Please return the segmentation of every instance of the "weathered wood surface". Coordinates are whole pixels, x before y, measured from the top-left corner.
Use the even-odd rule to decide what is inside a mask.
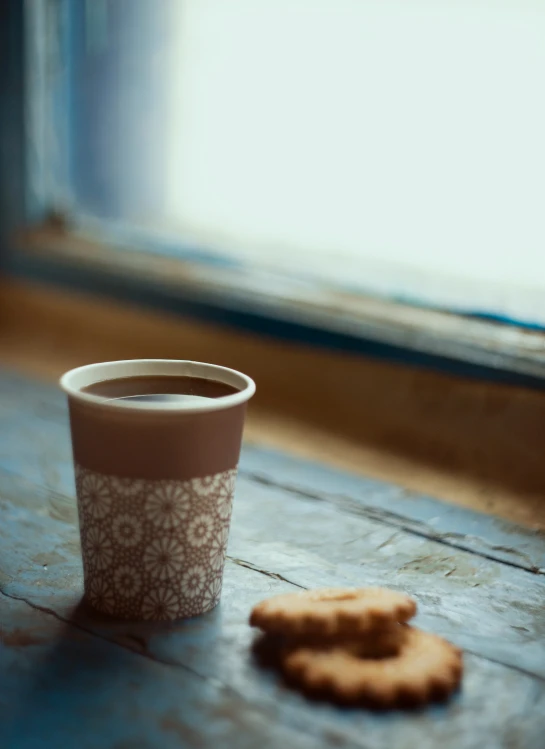
[[[0,382],[0,747],[104,747],[245,746],[276,747],[362,746],[372,749],[447,747],[498,747],[544,749],[545,723],[545,538],[540,534],[423,497],[409,495],[398,487],[364,480],[260,450],[246,449],[241,463],[221,606],[206,617],[164,627],[108,622],[81,607],[82,578],[66,411],[62,395],[50,388],[3,373]],[[382,583],[414,593],[419,603],[418,624],[444,634],[467,649],[464,689],[449,705],[413,714],[378,714],[311,703],[284,687],[275,675],[258,669],[249,652],[254,635],[246,623],[251,604],[270,593],[307,586]]]

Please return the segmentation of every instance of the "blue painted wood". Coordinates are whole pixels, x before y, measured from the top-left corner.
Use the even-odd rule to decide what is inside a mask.
[[[324,505],[316,509],[313,500],[295,500],[278,487],[260,487],[242,477],[239,481],[229,550],[230,564],[236,567],[227,574],[237,579],[241,568],[265,575],[267,587],[279,580],[293,586],[308,588],[323,585],[385,585],[406,590],[417,598],[420,610],[418,621],[422,626],[440,632],[468,650],[545,679],[545,650],[543,643],[545,584],[543,577],[463,551],[445,548],[442,544],[402,531],[395,531],[379,522],[340,513],[335,507]],[[65,606],[70,607],[81,593],[81,573],[76,506],[73,498],[39,488],[13,474],[0,472],[3,519],[0,537],[5,536],[13,546],[10,557],[0,565],[6,592],[42,606],[50,606],[52,593]],[[140,630],[124,625],[124,632],[132,631],[138,636]],[[260,522],[256,524],[256,505],[259,509]],[[38,515],[34,508],[37,502],[42,510]],[[279,517],[290,519],[285,523],[279,522]]]
[[[407,530],[426,539],[432,539],[456,549],[473,551],[481,556],[509,563],[517,567],[545,574],[545,540],[543,532],[519,526],[508,521],[414,493],[396,485],[362,477],[266,449],[246,446],[242,455],[240,470],[248,479],[264,486],[272,485],[281,487],[293,496],[333,504],[341,511],[374,519],[392,527]],[[0,465],[10,471],[17,461],[26,464],[27,478],[32,477],[59,492],[72,493],[73,478],[67,432],[67,416],[64,396],[60,390],[5,370],[0,373],[0,413],[10,412],[10,428],[0,435]],[[45,462],[39,456],[41,441],[53,437],[58,460]],[[22,444],[36,444],[36,460],[29,466],[25,459]]]
[[[280,712],[273,706],[251,706],[228,685],[199,675],[187,669],[170,667],[151,657],[141,656],[58,620],[19,601],[3,598],[2,618],[9,622],[1,627],[0,670],[3,689],[0,693],[1,745],[13,749],[41,747],[96,749],[129,747],[137,749],[188,747],[235,747],[250,749],[258,745],[273,749],[281,743],[296,749],[313,749],[323,737],[323,727],[306,733],[277,721]],[[341,734],[339,746],[349,746]]]
[[[515,746],[537,749],[541,746],[536,726],[523,721],[529,711],[543,709],[543,688],[531,679],[486,662],[479,678],[469,678],[464,689],[477,709],[486,710],[493,698],[508,726],[502,735],[489,736],[487,721],[478,718],[469,730],[467,716],[459,709],[434,708],[425,714],[369,714],[310,704],[296,694],[289,701],[270,673],[260,674],[260,703],[250,704],[238,692],[238,685],[222,683],[111,644],[16,601],[9,601],[4,609],[11,623],[3,629],[0,651],[0,674],[11,673],[12,689],[1,692],[2,736],[8,747],[75,747],[87,749],[110,747],[231,747],[316,747],[320,746],[381,748],[435,747],[448,738],[447,725],[458,732],[454,746],[465,748]],[[253,664],[236,653],[230,662],[252,678]],[[414,728],[425,729],[424,742],[414,745]],[[17,712],[17,707],[30,710],[24,716]],[[501,679],[505,688],[499,693],[497,686]],[[185,639],[195,638],[195,632],[189,632]],[[181,640],[180,627],[176,633]]]
[[[242,456],[241,469],[248,477],[264,485],[274,484],[295,495],[334,504],[345,512],[377,519],[393,528],[404,529],[454,548],[472,551],[486,558],[499,560],[530,571],[545,575],[545,536],[543,531],[522,527],[508,521],[414,493],[395,485],[356,476],[278,453],[272,450],[254,449],[248,446]]]
[[[57,391],[14,376],[0,375],[0,737],[9,736],[9,749],[69,746],[106,748],[172,746],[353,746],[387,749],[391,747],[518,747],[542,749],[545,724],[545,577],[523,567],[484,556],[479,544],[493,541],[496,531],[486,528],[486,518],[477,517],[473,549],[452,548],[414,528],[392,524],[380,509],[398,513],[404,501],[398,488],[316,468],[273,453],[246,449],[237,489],[222,603],[208,616],[161,627],[109,621],[81,607],[82,575],[65,406]],[[450,705],[414,714],[376,714],[312,703],[287,689],[274,674],[259,669],[250,654],[253,635],[246,621],[252,604],[270,594],[303,586],[383,583],[410,591],[419,601],[418,624],[444,634],[465,647],[467,671],[462,692]],[[404,517],[428,526],[432,510],[441,516],[441,533],[449,533],[449,521],[457,534],[463,519],[447,505],[427,498],[410,497]],[[511,526],[511,544],[528,544],[527,531]],[[528,553],[541,555],[544,548],[532,545]]]

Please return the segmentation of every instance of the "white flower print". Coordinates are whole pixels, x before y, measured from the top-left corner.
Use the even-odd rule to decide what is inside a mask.
[[[182,576],[182,586],[185,597],[190,598],[196,597],[201,594],[206,583],[206,575],[205,570],[202,566],[196,565],[185,570]]]
[[[117,544],[126,547],[131,547],[137,545],[141,541],[143,533],[140,521],[137,517],[124,513],[116,516],[112,522],[112,533]]]
[[[158,620],[173,619],[177,617],[180,613],[178,597],[172,589],[166,586],[159,586],[149,592],[144,599],[142,609],[142,615],[145,620]]]
[[[227,547],[230,529],[228,524],[224,524],[219,533],[222,542],[225,547]]]
[[[182,483],[173,481],[162,481],[149,492],[145,502],[145,509],[147,516],[156,527],[165,530],[170,530],[179,526],[186,518],[190,508],[191,496]]]
[[[222,478],[221,485],[219,492],[219,497],[232,497],[234,490],[236,481],[237,473],[237,469],[232,469],[222,474]]]
[[[110,485],[107,478],[92,472],[86,472],[81,479],[79,498],[85,514],[94,519],[103,519],[109,513],[111,505],[111,498]]]
[[[145,482],[140,479],[116,477],[112,476],[110,479],[112,493],[121,499],[135,499],[144,493],[145,486]]]
[[[98,570],[104,570],[111,564],[113,557],[113,549],[111,540],[104,530],[94,526],[86,530],[84,540],[84,553],[87,558],[87,564],[91,569]]]
[[[160,538],[152,542],[146,549],[144,553],[143,560],[145,568],[150,575],[156,580],[166,580],[177,575],[183,568],[185,560],[183,548],[179,542],[171,538]]]
[[[201,514],[194,517],[189,523],[187,529],[187,539],[189,544],[194,547],[200,547],[208,543],[211,538],[214,531],[214,522],[211,516],[205,514]]]
[[[222,474],[216,474],[212,475],[193,479],[192,484],[193,490],[198,496],[206,498],[215,495],[220,488],[221,482]]]
[[[91,582],[89,590],[89,599],[92,605],[97,609],[106,613],[113,613],[115,606],[115,599],[113,591],[109,584],[103,578],[97,578]]]
[[[120,617],[153,620],[171,620],[184,616],[192,616],[211,610],[217,603],[221,593],[222,573],[226,551],[236,469],[183,481],[138,479],[101,475],[76,465],[75,473],[81,531],[85,586],[90,603],[101,611]]]
[[[124,597],[130,598],[136,595],[140,592],[142,585],[142,581],[139,573],[131,565],[121,565],[115,570],[114,577],[114,586],[117,593]]]
[[[204,611],[209,611],[217,604],[221,591],[221,577],[218,576],[205,587],[203,598],[203,607]]]
[[[217,511],[218,515],[223,522],[228,522],[230,518],[232,509],[232,503],[234,484],[234,477],[230,476],[231,472],[229,472],[222,483],[221,488],[217,496]]]
[[[210,567],[214,573],[220,573],[223,568],[226,550],[227,541],[227,540],[223,531],[219,533],[215,533],[209,544],[210,562]]]

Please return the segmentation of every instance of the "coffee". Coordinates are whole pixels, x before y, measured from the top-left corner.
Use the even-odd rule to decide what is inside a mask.
[[[186,376],[152,375],[141,375],[100,381],[83,388],[82,392],[98,396],[108,400],[124,400],[140,402],[174,403],[187,404],[196,403],[205,399],[218,398],[236,393],[237,389],[225,383],[210,379]]]

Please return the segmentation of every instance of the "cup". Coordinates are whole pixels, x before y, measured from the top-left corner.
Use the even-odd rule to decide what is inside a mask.
[[[202,614],[216,607],[220,597],[236,475],[241,445],[246,404],[255,392],[255,383],[244,374],[216,365],[186,361],[145,359],[91,364],[65,373],[59,382],[68,397],[83,563],[85,597],[93,608],[118,618],[136,620],[173,620]],[[169,395],[174,378],[185,378],[176,382],[184,395]],[[164,391],[150,400],[150,389]]]

